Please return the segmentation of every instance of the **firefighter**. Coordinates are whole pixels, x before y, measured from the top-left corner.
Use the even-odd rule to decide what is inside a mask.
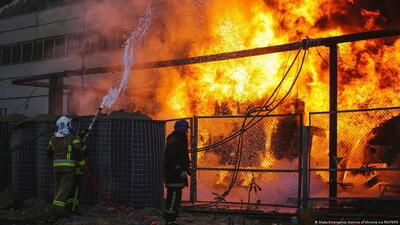
[[[76,211],[79,201],[80,174],[85,168],[86,164],[84,159],[86,148],[81,142],[80,138],[72,133],[71,119],[67,117],[63,116],[58,119],[56,123],[58,130],[48,143],[48,155],[50,159],[53,159],[53,166],[55,185],[53,205],[56,210],[62,214],[71,211]]]
[[[187,175],[191,176],[190,167],[190,161],[188,153],[188,137],[187,137],[189,126],[188,122],[184,120],[178,120],[174,125],[174,130],[167,138],[164,163],[164,178],[165,186],[167,189],[167,198],[165,202],[164,214],[164,218],[167,225],[177,225],[176,219],[178,214],[178,208],[181,202],[182,190],[188,183]]]

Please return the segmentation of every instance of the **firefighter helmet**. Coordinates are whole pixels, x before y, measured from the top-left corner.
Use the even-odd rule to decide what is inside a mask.
[[[176,121],[174,125],[174,129],[177,131],[185,131],[190,128],[189,125],[189,123],[185,120],[180,120]]]
[[[67,135],[69,134],[72,127],[71,120],[71,119],[65,116],[61,116],[57,121],[56,124],[58,129],[58,133],[63,135]]]

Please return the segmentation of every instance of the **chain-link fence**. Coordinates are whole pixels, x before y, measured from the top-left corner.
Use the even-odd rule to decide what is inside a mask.
[[[272,115],[265,117],[258,117],[259,122],[245,132],[243,136],[243,147],[238,149],[238,137],[216,147],[209,151],[196,153],[191,157],[196,159],[193,165],[196,172],[191,176],[196,178],[194,187],[192,189],[196,204],[211,203],[220,198],[229,189],[229,194],[224,198],[221,205],[229,205],[229,207],[249,208],[278,207],[299,207],[300,200],[301,178],[302,120],[301,115]],[[216,116],[212,117],[195,117],[194,127],[195,145],[199,148],[217,143],[233,133],[240,130],[244,119],[244,116]]]
[[[311,130],[310,139],[310,148],[309,193],[310,199],[323,199],[334,198],[339,199],[372,198],[377,200],[394,199],[400,199],[400,108],[383,108],[377,109],[342,111],[336,113],[337,117],[337,151],[336,155],[331,155],[334,163],[329,163],[330,158],[329,133],[329,123],[330,113],[326,112],[322,113],[311,113],[309,118]],[[336,181],[336,197],[329,194],[329,185]],[[337,178],[330,179],[336,173]]]
[[[211,203],[220,200],[219,206],[242,209],[269,210],[279,208],[298,208],[302,200],[329,200],[331,196],[329,177],[336,173],[336,178],[331,180],[336,183],[337,199],[385,199],[400,200],[400,107],[394,108],[342,111],[337,113],[337,154],[332,158],[336,164],[329,163],[329,131],[330,113],[310,113],[310,135],[304,135],[302,115],[273,115],[255,118],[260,121],[246,131],[243,136],[243,148],[238,148],[238,137],[232,139],[207,151],[196,151],[197,149],[217,143],[241,129],[244,116],[218,116],[185,118],[190,124],[190,156],[192,163],[192,174],[189,185],[183,192],[183,201],[196,205]],[[90,149],[89,163],[100,186],[114,199],[127,205],[136,206],[142,202],[156,202],[158,207],[161,203],[157,196],[161,199],[162,187],[161,180],[162,150],[165,144],[165,139],[173,130],[176,119],[163,122],[126,120],[100,120],[87,142]],[[4,187],[10,184],[19,199],[35,196],[45,199],[51,199],[51,164],[45,156],[45,148],[52,133],[50,128],[54,121],[26,122],[12,127],[7,123],[1,124],[2,151],[26,141],[43,131],[49,131],[43,137],[2,159],[2,167],[7,168],[1,175]],[[84,184],[82,196],[83,202],[92,203],[98,200],[95,193]],[[88,126],[90,118],[81,118],[74,121],[75,130],[79,130]],[[147,198],[140,198],[146,190],[154,194]],[[157,177],[152,184],[147,181],[149,177]],[[159,141],[153,135],[161,136]],[[224,195],[229,189],[229,195]]]

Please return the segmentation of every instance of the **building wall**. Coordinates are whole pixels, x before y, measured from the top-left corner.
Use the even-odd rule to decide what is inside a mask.
[[[118,56],[122,53],[121,46],[133,25],[135,11],[127,9],[124,13],[119,11],[112,7],[98,7],[105,2],[90,1],[85,3],[71,4],[32,13],[12,17],[0,20],[0,108],[7,108],[8,114],[17,113],[33,116],[40,114],[46,114],[48,110],[48,88],[13,85],[10,78],[14,78],[63,71],[112,65],[117,65],[120,61]],[[95,86],[97,77],[117,76],[115,74],[104,74],[81,77],[64,78],[64,84],[91,86]],[[63,109],[64,113],[68,113],[67,94],[68,90],[64,90],[64,104]],[[112,21],[107,20],[108,16],[116,18],[118,15],[124,19]],[[93,106],[85,104],[77,104],[83,107],[92,107],[96,109],[97,102],[93,102]],[[33,98],[11,99],[15,97],[27,97],[32,95]],[[87,109],[82,108],[75,113],[87,112]],[[126,13],[126,17],[120,15]],[[28,107],[24,107],[28,101]]]

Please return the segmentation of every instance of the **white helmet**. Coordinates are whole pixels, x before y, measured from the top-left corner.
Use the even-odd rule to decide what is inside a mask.
[[[72,127],[71,123],[71,119],[65,116],[61,116],[57,121],[56,124],[58,129],[57,136],[65,136],[69,135],[70,131],[70,130]]]

